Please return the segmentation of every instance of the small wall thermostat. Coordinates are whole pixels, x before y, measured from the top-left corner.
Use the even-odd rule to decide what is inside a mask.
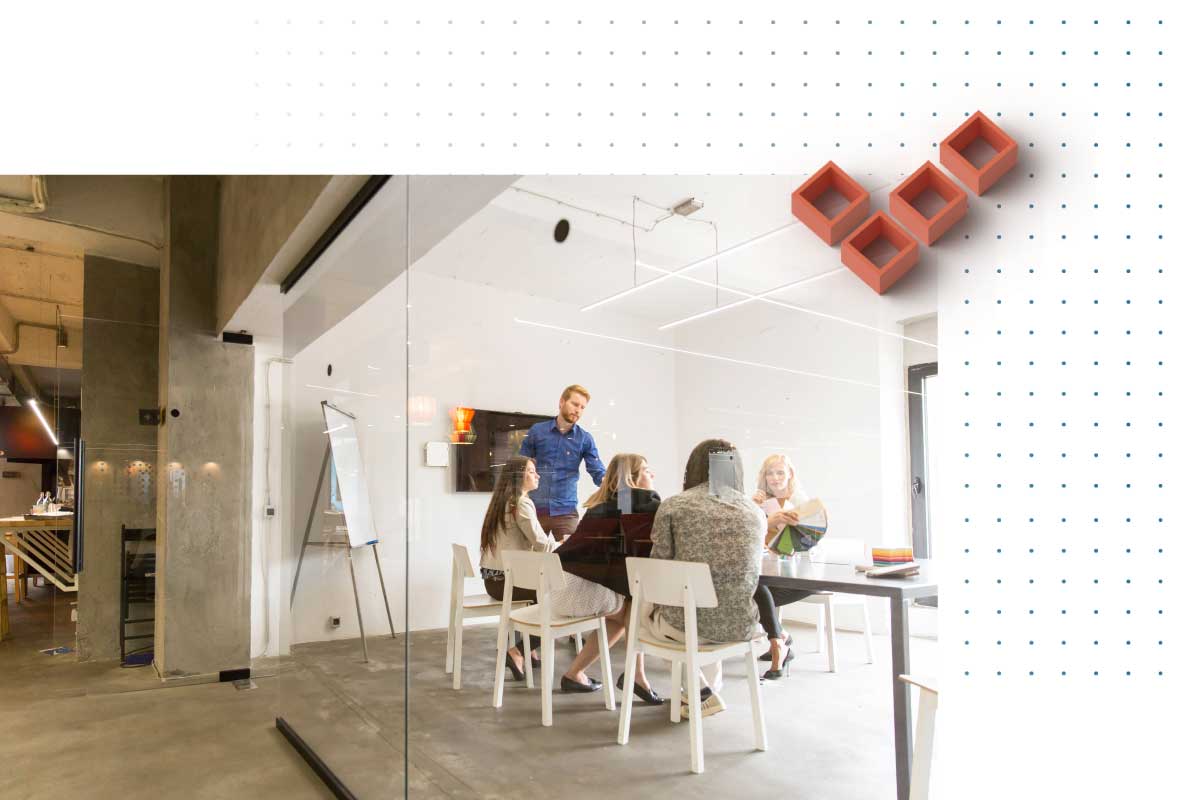
[[[427,442],[425,445],[425,462],[426,466],[439,467],[445,467],[449,465],[449,460],[450,446],[449,442]]]

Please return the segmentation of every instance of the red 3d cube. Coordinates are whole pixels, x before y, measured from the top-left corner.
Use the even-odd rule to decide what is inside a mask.
[[[965,184],[977,195],[981,195],[1017,163],[1018,148],[1015,141],[978,110],[940,144],[940,163]]]
[[[918,263],[919,255],[918,243],[903,228],[883,212],[877,211],[841,244],[841,262],[879,294],[883,294]]]
[[[966,215],[968,209],[967,194],[944,173],[928,161],[889,194],[889,208],[894,218],[905,226],[920,241],[929,246]]]
[[[791,194],[791,213],[828,244],[832,245],[846,237],[869,213],[869,193],[836,165],[830,161]]]

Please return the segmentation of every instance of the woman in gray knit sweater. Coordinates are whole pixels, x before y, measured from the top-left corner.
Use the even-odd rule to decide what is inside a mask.
[[[697,444],[688,459],[682,493],[664,500],[658,510],[652,527],[652,558],[709,563],[718,607],[697,609],[698,635],[702,641],[721,642],[746,641],[761,635],[758,611],[753,596],[759,580],[763,543],[767,522],[764,512],[742,493],[743,481],[741,461],[734,445],[722,439],[710,439]],[[723,489],[718,497],[709,492],[709,456],[710,452],[732,452],[736,459],[737,489]],[[654,605],[649,624],[652,634],[684,642],[684,612],[678,607]],[[713,693],[703,704],[706,715],[725,709],[718,696]]]

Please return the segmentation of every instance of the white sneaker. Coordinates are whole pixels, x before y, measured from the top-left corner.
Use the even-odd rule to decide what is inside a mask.
[[[726,706],[719,694],[714,693],[701,702],[701,717],[708,717],[726,710]],[[682,697],[681,714],[681,718],[685,720],[689,719],[689,709],[687,697]]]

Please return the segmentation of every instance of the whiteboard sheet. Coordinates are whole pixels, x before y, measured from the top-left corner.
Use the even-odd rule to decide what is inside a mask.
[[[376,543],[378,538],[371,512],[372,507],[364,474],[355,417],[325,402],[322,403],[326,432],[329,438],[350,544],[354,548]]]

